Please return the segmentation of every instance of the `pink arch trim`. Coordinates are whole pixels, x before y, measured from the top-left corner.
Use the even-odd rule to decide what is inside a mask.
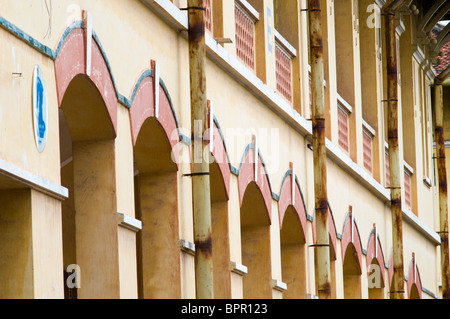
[[[373,259],[376,259],[381,269],[381,273],[383,282],[385,282],[385,271],[384,273],[385,266],[385,262],[383,254],[383,251],[380,242],[378,238],[375,238],[375,232],[373,231],[370,236],[368,246],[366,258],[366,264],[368,268],[371,264]]]
[[[240,205],[242,206],[244,195],[247,188],[250,183],[255,182],[255,164],[253,159],[255,158],[255,151],[254,147],[249,147],[245,155],[240,169],[238,178],[238,182],[240,197]],[[265,170],[265,168],[261,157],[258,153],[258,178],[256,183],[263,196],[269,217],[270,223],[272,220],[271,216],[272,210],[272,193],[270,187],[269,180]]]
[[[344,261],[345,252],[349,244],[353,244],[356,252],[360,269],[363,270],[362,265],[362,247],[361,243],[358,229],[355,220],[350,217],[351,215],[349,214],[347,219],[346,219],[342,236],[341,244],[342,250],[342,260]]]
[[[148,76],[140,82],[133,100],[130,111],[130,116],[133,144],[135,146],[141,129],[145,121],[150,118],[155,118],[154,87],[154,77]],[[178,150],[179,138],[179,133],[176,120],[170,105],[170,101],[161,83],[159,86],[159,109],[157,121],[162,127],[171,146],[174,158],[178,167],[178,162],[179,154]]]
[[[412,286],[415,284],[417,288],[419,294],[419,298],[422,299],[422,288],[419,270],[417,266],[416,260],[414,254],[413,257],[411,261],[408,276],[407,286],[408,292],[408,298],[410,298]]]
[[[55,62],[56,84],[57,88],[58,102],[60,107],[64,96],[64,95],[71,82],[76,76],[81,74],[86,75],[86,52],[87,40],[92,41],[91,74],[89,77],[96,87],[104,100],[112,124],[117,134],[117,104],[118,99],[113,80],[101,49],[94,38],[86,39],[84,29],[76,28],[71,31],[62,44]]]
[[[215,157],[215,161],[218,165],[221,172],[226,191],[228,199],[229,197],[230,181],[231,171],[224,140],[223,141],[222,135],[218,126],[214,120],[213,135],[213,149],[211,154]]]
[[[279,207],[280,221],[280,229],[282,228],[284,217],[287,210],[289,206],[293,206],[300,220],[301,225],[303,233],[305,235],[306,225],[306,213],[301,191],[299,186],[295,180],[295,175],[294,177],[291,172],[285,179],[282,186],[280,194],[278,203]],[[295,188],[293,194],[292,190],[292,184]],[[293,196],[295,196],[295,201],[293,200]]]

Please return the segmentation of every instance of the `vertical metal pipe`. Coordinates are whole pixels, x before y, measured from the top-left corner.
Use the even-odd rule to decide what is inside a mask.
[[[440,244],[441,258],[442,284],[442,293],[444,299],[450,299],[449,266],[449,254],[448,231],[448,209],[446,159],[445,148],[443,102],[443,87],[439,84],[434,85],[435,117],[435,130],[436,152],[438,170],[439,190],[439,205],[440,227],[441,246]]]
[[[389,150],[390,172],[391,204],[392,225],[393,247],[393,262],[394,271],[391,285],[390,296],[391,299],[404,299],[404,278],[403,255],[403,235],[401,183],[401,171],[398,133],[399,135],[398,123],[399,119],[398,100],[398,73],[397,58],[396,21],[394,12],[386,12],[386,47],[388,98],[388,138]]]
[[[190,84],[191,108],[191,121],[193,152],[192,190],[194,225],[194,238],[196,247],[195,260],[196,295],[198,299],[214,299],[213,284],[213,272],[211,226],[211,212],[209,166],[208,160],[203,157],[204,150],[209,150],[209,143],[208,139],[204,137],[208,127],[206,84],[206,55],[205,32],[205,12],[204,0],[188,0],[189,50]]]
[[[322,299],[331,299],[330,249],[329,242],[328,215],[327,178],[325,132],[324,78],[323,47],[321,17],[320,0],[308,0],[309,24],[310,47],[312,87],[312,113],[313,135],[314,171],[316,234],[316,263],[318,297]]]

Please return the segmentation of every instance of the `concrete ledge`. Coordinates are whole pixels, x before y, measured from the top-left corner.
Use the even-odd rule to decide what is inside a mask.
[[[235,273],[239,275],[243,276],[247,274],[248,274],[248,268],[245,266],[237,262],[232,261],[231,264],[231,272]]]
[[[119,213],[117,213],[118,219],[118,225],[128,229],[135,232],[140,232],[138,231],[142,230],[142,222],[125,214]]]
[[[64,187],[32,173],[16,166],[10,163],[0,159],[0,176],[9,180],[9,184],[13,187],[10,188],[30,188],[46,194],[59,200],[64,200],[68,198],[68,189]]]
[[[179,246],[181,250],[182,251],[186,253],[194,256],[195,254],[195,244],[186,240],[183,239],[179,241]]]
[[[286,290],[287,290],[287,284],[281,281],[274,279],[273,279],[271,283],[273,289],[278,291],[283,292]]]

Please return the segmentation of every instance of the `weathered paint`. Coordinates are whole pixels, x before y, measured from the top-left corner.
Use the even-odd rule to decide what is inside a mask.
[[[210,174],[208,161],[204,157],[203,151],[209,148],[209,141],[203,138],[208,128],[206,85],[206,55],[204,0],[188,0],[188,24],[190,83],[191,109],[191,127],[193,147],[192,184],[192,196],[194,220],[194,236],[196,248],[195,259],[197,299],[214,299],[213,264],[212,251],[211,224]]]
[[[447,177],[446,162],[444,128],[444,114],[443,91],[442,85],[434,85],[435,117],[435,132],[436,152],[438,173],[439,189],[439,219],[441,243],[440,247],[441,257],[442,288],[443,299],[450,299],[449,247],[448,222],[448,192]]]

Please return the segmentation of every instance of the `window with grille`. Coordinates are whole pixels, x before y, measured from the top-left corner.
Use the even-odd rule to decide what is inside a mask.
[[[235,37],[236,39],[236,51],[237,57],[243,61],[247,66],[254,70],[255,67],[255,47],[254,43],[255,37],[255,24],[253,20],[246,11],[237,4],[235,4],[235,19],[236,33]]]
[[[364,129],[363,132],[363,155],[364,165],[365,169],[372,173],[373,165],[373,159],[372,148],[373,136],[371,133]]]
[[[212,22],[213,24],[212,17],[212,1],[214,0],[204,0],[205,2],[205,26],[207,31],[212,32]]]
[[[276,60],[276,75],[277,91],[282,95],[290,102],[292,101],[292,59],[290,55],[289,56],[277,42],[276,44],[275,50]]]
[[[411,192],[411,173],[407,170],[405,168],[404,174],[404,178],[405,196],[405,203],[408,208],[411,208],[411,203],[412,199]]]
[[[348,153],[349,151],[349,114],[347,110],[340,106],[338,106],[338,139],[339,145],[342,149]]]

